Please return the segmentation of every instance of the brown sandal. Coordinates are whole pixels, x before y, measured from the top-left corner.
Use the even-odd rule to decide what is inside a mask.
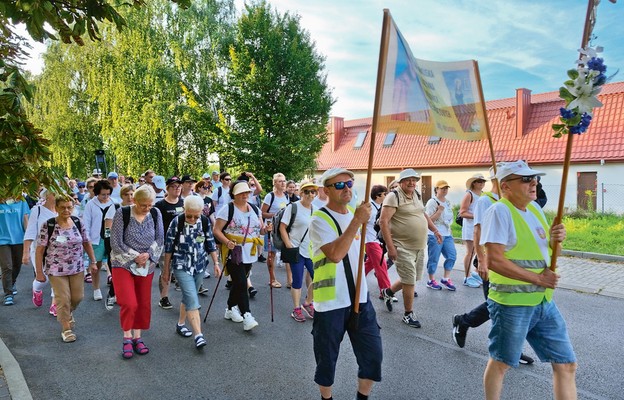
[[[280,288],[282,287],[281,283],[276,280],[272,281],[270,285],[274,288]]]

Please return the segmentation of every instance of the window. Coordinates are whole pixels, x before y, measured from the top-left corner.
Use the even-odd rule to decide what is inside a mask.
[[[440,143],[441,139],[441,137],[435,136],[430,136],[428,142],[428,144],[436,144]]]
[[[362,131],[358,133],[358,136],[355,143],[353,147],[355,149],[360,149],[363,145],[366,138],[367,132],[368,131]]]
[[[392,130],[394,131],[389,131],[386,135],[384,140],[383,147],[388,147],[392,146],[395,140],[396,136],[396,131]]]

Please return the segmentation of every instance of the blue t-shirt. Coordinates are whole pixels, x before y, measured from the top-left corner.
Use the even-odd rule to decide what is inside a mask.
[[[0,245],[12,245],[23,244],[24,232],[25,232],[24,219],[24,215],[29,215],[30,210],[26,201],[17,201],[7,200],[7,202],[0,203]]]

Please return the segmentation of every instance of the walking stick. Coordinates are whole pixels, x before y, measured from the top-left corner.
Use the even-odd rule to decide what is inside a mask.
[[[274,264],[274,259],[271,255],[271,236],[269,232],[268,237],[268,251],[267,264],[269,272],[269,279],[271,279],[270,275],[270,271],[271,267],[274,267],[273,262]],[[273,292],[273,285],[271,280],[269,284],[270,288],[270,296],[271,318],[271,322],[274,322],[274,313]]]
[[[206,321],[217,292],[217,290],[220,284],[222,278],[224,274],[225,268],[226,268],[225,265],[224,266],[219,277],[214,291],[210,302],[204,318],[203,320],[204,324]]]

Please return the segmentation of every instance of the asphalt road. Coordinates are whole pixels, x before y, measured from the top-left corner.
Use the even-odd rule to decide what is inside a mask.
[[[271,323],[267,264],[255,264],[253,279],[260,293],[251,303],[252,313],[261,324],[251,332],[244,332],[242,326],[223,319],[227,291],[221,285],[204,329],[208,344],[201,353],[195,349],[192,338],[183,338],[174,333],[181,294],[172,290],[170,297],[175,309],[166,311],[157,306],[158,297],[155,279],[153,293],[152,328],[142,335],[152,352],[126,361],[121,358],[121,333],[117,309],[106,312],[102,302],[92,301],[92,289],[87,288],[84,301],[75,313],[77,341],[68,345],[61,341],[59,324],[48,314],[49,298],[46,294],[43,308],[35,309],[30,300],[30,272],[24,268],[18,282],[18,294],[13,307],[0,307],[0,335],[19,363],[34,399],[316,399],[320,397],[313,381],[315,365],[312,348],[311,321],[297,323],[290,317],[291,299],[288,288],[274,289],[275,321]],[[384,351],[383,380],[374,387],[371,399],[483,399],[482,376],[487,358],[487,324],[469,332],[465,349],[459,349],[451,340],[451,319],[453,314],[465,312],[482,302],[481,290],[459,286],[457,292],[431,291],[419,281],[415,310],[423,326],[420,330],[408,327],[399,321],[404,307],[398,302],[393,313],[387,312],[381,300],[373,299],[382,333]],[[567,322],[579,362],[577,381],[580,399],[624,399],[624,386],[622,374],[624,370],[623,343],[624,300],[563,290],[557,290],[555,299]],[[506,377],[503,399],[552,399],[551,370],[550,365],[537,363],[512,370]],[[334,399],[351,399],[355,397],[357,367],[346,336],[337,367]],[[210,289],[210,296],[201,298],[204,311],[217,281],[212,278],[204,281]],[[376,280],[369,275],[369,288],[376,294]],[[459,283],[463,271],[453,271],[452,278]],[[278,268],[278,278],[285,284],[285,271]],[[392,268],[390,277],[397,277]],[[535,356],[529,347],[526,352]]]

